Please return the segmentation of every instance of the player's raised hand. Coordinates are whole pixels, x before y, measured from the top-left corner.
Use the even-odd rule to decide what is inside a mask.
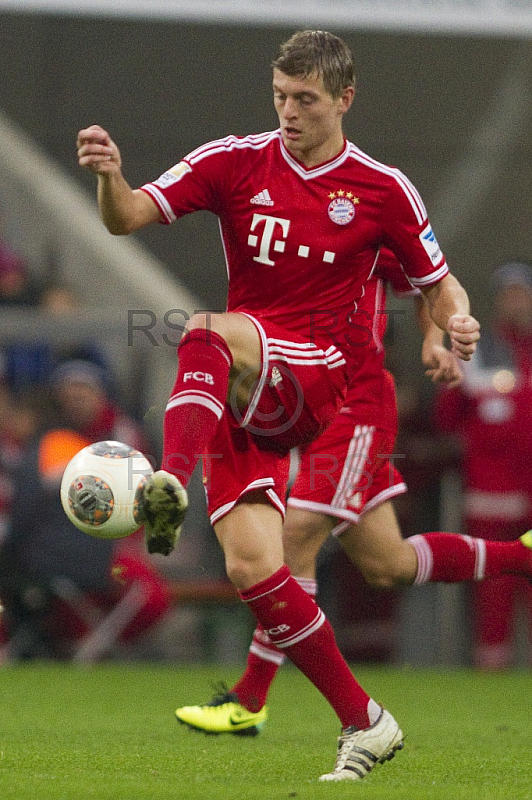
[[[108,132],[98,125],[91,125],[90,127],[80,130],[77,137],[77,150],[79,165],[97,174],[104,175],[119,171],[121,167],[121,157],[118,147],[112,140]]]
[[[460,359],[466,361],[470,360],[476,348],[476,344],[480,337],[480,325],[478,321],[470,315],[459,315],[457,314],[450,317],[448,321],[448,332],[450,339],[452,352]]]
[[[430,377],[433,383],[443,383],[449,387],[453,387],[458,385],[462,382],[463,374],[456,357],[453,352],[442,345],[434,344],[424,344],[422,352],[422,360],[425,367],[425,374]]]

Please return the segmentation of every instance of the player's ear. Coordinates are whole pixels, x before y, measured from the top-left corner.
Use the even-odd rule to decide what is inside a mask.
[[[340,106],[342,113],[347,112],[351,106],[353,102],[355,94],[355,90],[353,86],[349,86],[344,89],[340,98]]]

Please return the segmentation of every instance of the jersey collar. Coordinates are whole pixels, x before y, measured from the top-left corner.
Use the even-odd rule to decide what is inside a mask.
[[[281,153],[288,165],[301,177],[305,180],[311,180],[327,173],[335,169],[343,163],[348,156],[349,149],[347,140],[344,137],[344,145],[342,151],[332,159],[314,167],[309,169],[299,161],[293,157],[285,147],[280,129],[278,133]]]

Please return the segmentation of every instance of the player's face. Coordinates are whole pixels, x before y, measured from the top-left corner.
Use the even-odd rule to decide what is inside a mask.
[[[353,100],[354,90],[351,86],[346,88],[341,97],[335,98],[324,88],[321,76],[314,75],[305,78],[288,76],[279,70],[274,68],[273,77],[274,105],[278,115],[284,144],[290,153],[308,167],[312,167],[331,159],[339,153],[343,146],[342,118]]]

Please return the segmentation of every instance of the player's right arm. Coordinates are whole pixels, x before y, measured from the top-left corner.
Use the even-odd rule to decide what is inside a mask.
[[[432,320],[429,313],[427,303],[421,293],[414,297],[417,323],[423,338],[421,355],[426,375],[431,378],[433,383],[443,383],[450,387],[457,386],[462,382],[463,376],[456,357],[444,344],[444,333]]]
[[[149,224],[160,221],[159,210],[149,195],[140,190],[133,190],[123,176],[120,151],[107,132],[97,124],[79,131],[77,139],[78,164],[97,175],[98,181],[97,197],[101,217],[108,230],[113,234],[120,235],[128,234]]]
[[[449,334],[452,352],[460,359],[466,361],[470,360],[476,348],[476,344],[480,337],[480,326],[478,322],[469,312],[469,300],[468,295],[455,276],[448,273],[443,279],[433,285],[422,287],[423,294],[427,302],[430,315],[435,324]]]

